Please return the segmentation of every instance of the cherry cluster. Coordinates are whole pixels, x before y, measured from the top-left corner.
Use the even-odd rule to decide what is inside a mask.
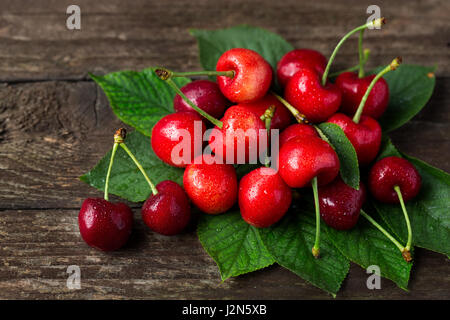
[[[173,181],[164,181],[154,186],[142,167],[125,144],[125,133],[122,128],[117,132],[105,185],[105,199],[85,199],[79,215],[79,224],[82,237],[89,245],[104,250],[116,250],[125,244],[131,231],[133,216],[130,208],[122,203],[108,202],[108,182],[115,151],[119,145],[128,153],[146,178],[152,193],[142,207],[142,219],[150,229],[164,235],[178,234],[187,226],[191,215],[191,203],[204,213],[213,215],[225,213],[237,203],[244,220],[254,227],[265,228],[277,223],[287,212],[294,198],[293,190],[312,187],[316,208],[316,238],[311,253],[319,258],[320,220],[339,231],[355,227],[360,215],[364,216],[397,246],[407,261],[411,260],[410,254],[412,231],[404,203],[418,194],[421,182],[420,174],[409,161],[398,157],[386,157],[372,165],[380,150],[382,131],[378,120],[387,108],[389,100],[389,86],[382,76],[398,67],[402,60],[398,57],[377,74],[365,76],[364,67],[369,51],[363,51],[359,41],[360,64],[347,72],[340,72],[333,83],[329,81],[330,66],[343,42],[352,34],[359,31],[361,40],[365,29],[384,24],[383,17],[356,28],[342,38],[328,61],[320,52],[309,49],[297,49],[287,53],[278,63],[276,73],[261,55],[251,49],[233,48],[222,54],[214,71],[176,73],[164,68],[155,69],[156,74],[178,93],[174,99],[174,113],[164,117],[152,128],[151,145],[154,153],[164,162],[172,166],[185,168],[182,187]],[[324,122],[333,123],[341,128],[355,149],[360,167],[369,169],[368,188],[375,199],[388,203],[400,203],[404,213],[409,236],[406,246],[402,245],[362,209],[367,191],[363,182],[357,190],[345,184],[339,175],[340,161],[336,152],[316,124]],[[238,181],[236,170],[239,153],[245,164],[249,163],[253,152],[268,151],[270,143],[266,137],[246,133],[279,130],[279,151],[259,167],[251,171]],[[213,153],[205,155],[197,146],[195,129],[200,129],[202,137],[208,127],[212,127],[208,143]],[[217,76],[217,81],[196,80],[179,89],[172,78],[184,76],[205,76]],[[173,155],[181,139],[186,139],[186,131],[191,151],[188,158],[182,156],[183,161],[175,161]],[[272,90],[275,82],[285,93],[280,96]],[[277,161],[277,169],[268,166],[271,161]]]

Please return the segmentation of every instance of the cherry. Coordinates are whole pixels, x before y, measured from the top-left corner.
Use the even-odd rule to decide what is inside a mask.
[[[215,158],[209,155],[203,155],[195,159],[193,164],[188,165],[185,170],[183,178],[183,184],[187,194],[194,204],[202,211],[209,214],[217,214],[225,212],[233,206],[237,200],[238,188],[236,172],[233,166],[228,164],[222,164],[214,163]]]
[[[201,117],[197,113],[184,111],[171,114],[168,115],[159,120],[152,129],[151,146],[156,155],[164,162],[170,165],[178,167],[184,167],[188,164],[191,163],[195,156],[202,152],[202,146],[200,141],[203,141],[203,135],[206,129]],[[186,132],[190,135],[185,137],[191,140],[187,143],[190,147],[190,155],[185,155],[184,152],[188,151],[183,149],[178,153],[172,155],[174,148],[184,139]],[[194,129],[197,124],[198,130]],[[195,143],[197,140],[198,146]]]
[[[359,123],[355,123],[351,118],[344,114],[340,113],[337,113],[330,118],[329,118],[327,122],[335,124],[342,128],[347,137],[355,149],[360,165],[366,165],[372,162],[378,154],[380,148],[382,135],[382,131],[380,126],[376,120],[370,117],[365,116],[361,116]]]
[[[279,146],[280,148],[288,141],[296,137],[302,137],[307,138],[311,136],[318,137],[320,136],[318,134],[314,127],[310,125],[297,123],[298,124],[295,124],[291,125],[281,132],[281,133],[279,137]]]
[[[125,203],[113,203],[101,198],[88,198],[84,200],[79,213],[78,220],[80,233],[84,241],[90,246],[103,251],[112,251],[121,248],[127,241],[131,233],[133,222],[133,214],[130,208]]]
[[[391,156],[382,159],[375,163],[369,173],[369,188],[374,198],[381,202],[392,203],[400,203],[405,219],[408,231],[408,239],[403,254],[406,261],[410,255],[409,251],[411,247],[412,239],[412,230],[408,214],[404,202],[411,200],[419,193],[421,184],[421,178],[416,168],[408,160],[395,156]]]
[[[263,228],[268,227],[277,222],[282,218],[289,208],[292,200],[292,193],[289,187],[275,170],[271,168],[262,167],[252,171],[244,176],[241,180],[239,186],[239,207],[241,211],[242,218],[249,224],[259,228]]]
[[[250,110],[255,113],[260,118],[269,107],[274,106],[275,110],[273,116],[271,120],[271,129],[277,129],[282,130],[289,126],[292,122],[293,118],[290,113],[278,99],[272,94],[268,94],[260,99],[256,101],[249,103],[240,103],[239,106],[246,108]]]
[[[228,163],[248,163],[252,157],[256,160],[260,152],[264,151],[267,146],[260,143],[260,131],[265,129],[264,123],[256,113],[248,108],[240,105],[236,105],[227,109],[222,120],[222,129],[214,128],[209,140],[210,147],[217,157],[221,158]],[[230,151],[234,154],[228,155]]]
[[[358,220],[362,206],[366,198],[366,190],[364,185],[361,182],[358,190],[354,189],[343,182],[339,176],[331,183],[319,188],[318,192],[319,194],[320,211],[321,217],[327,225],[338,230],[347,230],[353,228],[356,224]]]
[[[293,75],[286,85],[284,93],[285,95],[285,99],[303,114],[305,115],[308,120],[315,123],[324,121],[337,111],[341,102],[341,93],[336,85],[329,83],[322,85],[320,81],[320,76],[314,71],[307,68],[303,68]]]
[[[334,180],[339,173],[340,165],[338,157],[333,148],[325,140],[311,136],[306,139],[299,137],[294,138],[286,142],[281,148],[279,152],[279,164],[280,162],[279,172],[284,181],[292,188],[301,188],[307,186],[314,177],[317,177],[319,186],[325,185]]]
[[[367,89],[372,81],[375,77],[375,75],[359,78],[357,73],[349,72],[344,72],[339,75],[335,82],[342,94],[342,103],[340,109],[343,113],[352,116],[354,115]],[[381,77],[375,84],[368,97],[362,114],[377,119],[384,113],[388,105],[389,99],[389,87],[386,81]]]
[[[142,218],[146,225],[155,232],[168,236],[178,234],[185,228],[189,221],[191,216],[189,200],[184,190],[176,183],[170,180],[166,180],[159,183],[156,187],[157,193],[150,196],[145,202],[142,208]]]
[[[327,62],[326,58],[319,52],[315,50],[307,49],[295,49],[285,54],[278,63],[277,68],[277,76],[279,84],[284,87],[294,74],[303,68],[308,68],[314,70],[318,75],[322,76],[326,66]]]
[[[216,71],[233,71],[233,77],[221,76],[217,77],[218,84],[223,94],[231,101],[239,103],[242,102],[253,102],[265,96],[272,82],[272,69],[269,63],[263,57],[253,50],[241,48],[235,48],[229,50],[222,54],[217,63],[216,67]]]
[[[222,117],[226,109],[230,104],[221,92],[217,83],[207,80],[196,80],[185,85],[181,90],[189,100],[190,100],[200,108],[212,116],[216,118]],[[176,112],[187,111],[195,111],[178,93],[174,99],[173,105]]]

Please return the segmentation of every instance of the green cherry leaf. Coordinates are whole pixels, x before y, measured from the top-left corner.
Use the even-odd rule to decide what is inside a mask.
[[[387,110],[379,120],[381,126],[384,132],[390,132],[400,127],[413,118],[426,104],[432,95],[435,85],[435,78],[434,73],[437,67],[428,67],[416,65],[409,65],[401,65],[398,69],[383,76],[389,85],[390,95],[389,104]],[[380,67],[370,72],[372,74],[378,73],[383,67]]]
[[[384,144],[381,151],[381,157],[394,156],[402,156],[411,162],[419,172],[422,179],[422,184],[419,194],[413,199],[405,203],[407,209],[411,224],[413,235],[412,243],[417,246],[448,255],[450,254],[450,175],[442,170],[435,168],[424,162],[416,158],[401,154],[395,148],[389,140],[385,140]],[[383,219],[389,226],[404,242],[407,238],[407,230],[400,204],[387,204],[376,201],[373,201],[374,206]]]
[[[206,251],[214,260],[218,266],[223,281],[229,278],[254,271],[268,266],[274,263],[274,260],[263,244],[258,229],[246,223],[242,218],[240,213],[237,209],[217,216],[204,214],[201,215],[197,230],[198,237],[202,245]]]
[[[349,261],[335,247],[332,243],[330,238],[321,225],[320,259],[314,258],[311,251],[314,243],[315,235],[315,220],[313,211],[303,211],[291,209],[280,222],[270,228],[260,229],[261,236],[265,245],[274,258],[277,263],[291,271],[312,284],[328,292],[334,296],[338,291],[349,270]]]
[[[111,73],[103,76],[98,76],[90,74],[91,78],[103,89],[109,101],[113,111],[120,120],[136,129],[147,136],[151,136],[151,131],[154,125],[164,116],[173,112],[173,100],[175,96],[175,92],[163,81],[154,73],[153,69],[149,68],[139,72],[133,71],[124,71]],[[186,78],[180,77],[173,79],[180,88],[191,81]]]
[[[151,193],[150,187],[142,174],[131,159],[122,148],[118,148],[112,169],[109,184],[109,192],[133,202],[145,201]],[[133,131],[127,135],[125,142],[127,146],[139,161],[150,178],[152,182],[156,184],[164,180],[172,180],[182,185],[183,173],[183,169],[172,167],[162,162],[153,152],[150,145],[150,139],[137,131]],[[100,190],[104,190],[105,179],[111,155],[111,151],[109,151],[92,170],[80,177],[80,180]]]
[[[332,145],[338,155],[340,162],[340,174],[343,181],[348,185],[355,189],[359,189],[360,174],[357,156],[356,152],[353,146],[346,136],[342,129],[338,125],[331,123],[323,123],[318,125],[320,135]]]
[[[294,49],[292,45],[276,34],[261,28],[244,25],[234,27],[225,29],[213,30],[203,30],[193,29],[189,32],[196,38],[198,42],[201,64],[205,70],[215,70],[217,62],[220,56],[226,51],[233,48],[245,48],[253,50],[257,52],[267,60],[274,70],[276,70],[276,65],[283,55]]]

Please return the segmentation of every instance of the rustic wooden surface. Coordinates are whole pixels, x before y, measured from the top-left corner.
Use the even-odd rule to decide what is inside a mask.
[[[131,240],[124,249],[108,255],[85,246],[78,233],[77,216],[82,200],[90,196],[102,196],[100,192],[83,184],[77,178],[92,167],[110,147],[112,131],[121,125],[112,113],[102,92],[87,76],[87,72],[104,73],[124,69],[140,69],[154,65],[162,65],[184,71],[199,68],[196,43],[187,33],[188,28],[217,28],[245,23],[264,27],[283,36],[296,46],[316,48],[328,55],[342,34],[367,18],[365,11],[371,1],[234,1],[142,1],[71,1],[51,0],[47,1],[1,0],[0,8],[0,299],[136,298],[229,299],[310,299],[331,297],[288,271],[276,266],[221,283],[216,266],[202,249],[192,227],[182,235],[168,238],[154,234],[143,226],[135,204],[136,224]],[[372,49],[371,66],[382,64],[401,54],[406,62],[438,66],[436,90],[427,107],[409,123],[391,135],[399,149],[450,172],[450,102],[449,29],[448,18],[450,3],[445,0],[428,1],[414,1],[378,2],[389,24],[381,31],[367,32],[366,46]],[[337,298],[372,299],[450,299],[449,260],[442,255],[418,249],[408,292],[403,291],[387,280],[382,279],[382,290],[368,290],[365,285],[367,275],[364,270],[354,264]],[[82,31],[68,31],[65,26],[67,5],[80,4],[82,16]],[[68,290],[66,285],[68,265],[80,265],[82,274],[82,290]],[[356,59],[355,50],[356,38],[343,47],[337,61],[340,66],[354,65]]]

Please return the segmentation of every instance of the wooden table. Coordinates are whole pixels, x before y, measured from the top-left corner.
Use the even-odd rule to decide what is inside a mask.
[[[367,20],[366,8],[372,1],[246,1],[242,0],[212,1],[201,0],[179,1],[108,0],[48,1],[2,0],[0,7],[0,299],[93,299],[97,298],[204,299],[310,299],[331,297],[288,271],[276,266],[221,283],[216,265],[200,246],[193,229],[182,235],[170,238],[157,235],[143,226],[138,208],[135,203],[136,229],[126,248],[114,253],[106,254],[90,248],[80,239],[77,223],[78,210],[84,198],[103,194],[78,180],[79,176],[91,168],[111,147],[113,131],[122,125],[113,114],[103,93],[87,76],[88,71],[100,74],[125,69],[139,69],[160,64],[182,71],[199,69],[196,41],[186,33],[188,28],[220,28],[244,23],[264,27],[281,35],[297,47],[316,48],[328,56],[342,34]],[[401,150],[450,172],[450,98],[449,31],[448,16],[450,4],[447,0],[378,2],[388,23],[382,31],[367,32],[366,46],[372,50],[369,67],[385,64],[398,55],[402,55],[406,63],[438,65],[436,90],[426,108],[409,123],[392,134],[393,140]],[[450,261],[442,255],[418,249],[408,292],[399,289],[390,280],[382,279],[382,290],[367,290],[365,270],[353,264],[337,298],[376,299],[450,299]],[[356,36],[341,49],[335,68],[356,64]],[[81,6],[81,31],[71,31],[66,28],[66,7],[73,2]],[[82,290],[69,290],[66,286],[68,265],[78,265],[81,269]]]

